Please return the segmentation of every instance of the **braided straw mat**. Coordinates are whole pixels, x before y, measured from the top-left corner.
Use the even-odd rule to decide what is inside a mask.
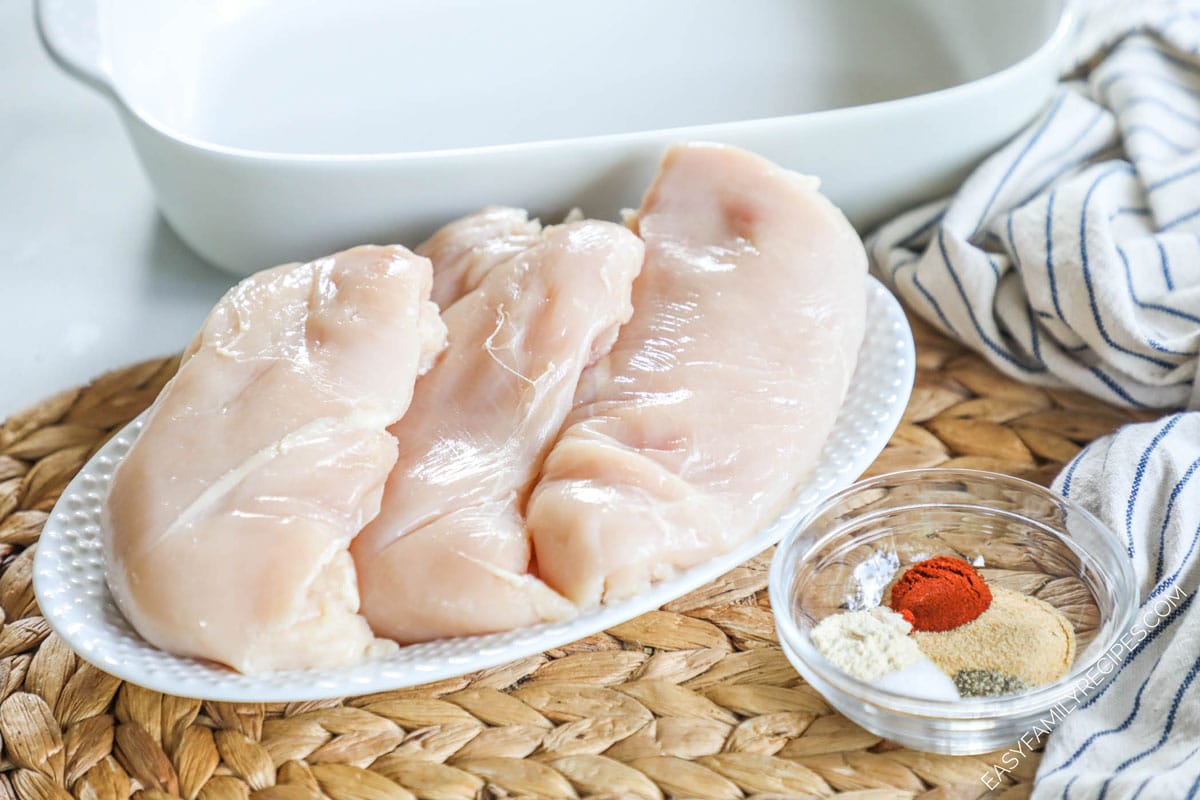
[[[879,739],[835,713],[796,673],[779,650],[766,593],[769,552],[660,610],[571,645],[484,672],[411,689],[330,701],[275,705],[211,703],[166,696],[114,679],[78,658],[46,627],[31,589],[31,566],[41,525],[65,484],[106,438],[147,406],[178,365],[170,357],[125,368],[43,401],[0,425],[0,728],[0,798],[126,799],[387,800],[523,797],[696,798],[834,797],[873,800],[1027,797],[1039,757],[1025,758],[999,791],[989,794],[980,777],[999,756],[951,757],[918,753]],[[916,385],[905,419],[870,473],[935,464],[992,469],[1047,483],[1080,446],[1134,417],[1076,393],[1035,389],[1000,376],[979,358],[914,320],[919,355]]]

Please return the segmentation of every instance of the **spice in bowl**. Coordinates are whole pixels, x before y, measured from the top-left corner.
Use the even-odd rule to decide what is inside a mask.
[[[953,682],[924,654],[911,636],[912,626],[904,617],[888,608],[881,606],[864,611],[854,611],[828,616],[813,628],[810,635],[815,648],[838,668],[853,676],[882,688],[928,699],[955,699],[959,696]]]
[[[930,699],[950,699],[1003,696],[1025,691],[1060,679],[1074,662],[1076,647],[1073,625],[1057,608],[1039,599],[1000,587],[990,587],[974,566],[961,558],[938,556],[911,565],[885,592],[886,606],[834,614],[822,620],[811,631],[811,641],[819,653],[844,672],[887,690]]]
[[[825,619],[812,630],[811,635],[814,646],[838,668],[864,681],[872,681],[888,673],[907,667],[923,656],[917,644],[909,635],[913,627],[900,615],[885,607],[878,607],[865,611],[857,611],[833,615]]]
[[[1019,693],[1030,688],[1026,683],[1017,677],[993,670],[970,669],[972,670],[961,670],[954,675],[954,683],[961,697],[988,697]]]
[[[967,624],[942,632],[915,632],[913,636],[921,650],[950,676],[965,670],[991,670],[1017,678],[1032,687],[1050,683],[1065,675],[1075,658],[1075,637],[1073,626],[1059,610],[1042,600],[1002,588],[995,588],[993,601],[986,611]]]
[[[992,592],[978,572],[965,560],[940,555],[910,567],[891,589],[891,607],[907,619],[916,631],[933,632],[949,631],[975,619],[987,610],[992,601]]]

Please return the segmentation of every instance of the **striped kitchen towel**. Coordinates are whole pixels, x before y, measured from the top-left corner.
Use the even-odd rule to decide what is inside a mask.
[[[1034,800],[1100,798],[1111,800],[1193,800],[1200,795],[1200,604],[1195,601],[1200,578],[1200,411],[1173,414],[1156,422],[1132,425],[1090,445],[1067,466],[1054,485],[1055,490],[1090,509],[1113,529],[1124,543],[1137,574],[1141,603],[1133,627],[1120,648],[1112,649],[1097,670],[1116,673],[1109,685],[1071,709],[1049,738],[1033,791]],[[1003,774],[994,772],[988,778],[994,785]]]
[[[970,344],[1006,374],[1043,386],[1073,386],[1109,401],[1133,407],[1200,407],[1196,367],[1200,356],[1200,3],[1139,2],[1101,8],[1083,36],[1081,49],[1049,108],[1022,134],[978,167],[953,197],[920,207],[883,226],[867,240],[874,271],[913,309],[951,336]]]
[[[1083,31],[1075,58],[1050,107],[1025,132],[978,167],[953,197],[913,210],[879,229],[868,241],[873,270],[913,309],[954,338],[967,342],[1010,376],[1040,385],[1076,387],[1108,401],[1135,407],[1200,409],[1200,148],[1200,2],[1093,3],[1091,22]],[[1124,646],[1104,660],[1116,673],[1111,683],[1069,712],[1048,740],[1033,792],[1034,799],[1200,800],[1200,591],[1200,412],[1185,412],[1126,428],[1087,447],[1061,474],[1054,488],[1093,511],[1120,536],[1138,575],[1140,611]],[[1006,759],[982,780],[990,786],[1014,765]]]

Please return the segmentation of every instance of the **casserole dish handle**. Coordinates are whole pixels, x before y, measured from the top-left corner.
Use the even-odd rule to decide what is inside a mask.
[[[58,65],[73,76],[105,94],[112,94],[109,72],[101,41],[99,22],[99,0],[36,0],[35,9],[37,28],[44,47]]]

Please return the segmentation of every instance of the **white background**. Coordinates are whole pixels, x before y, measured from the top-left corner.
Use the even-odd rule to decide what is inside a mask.
[[[42,51],[33,22],[30,2],[0,2],[0,419],[58,390],[83,383],[110,368],[181,350],[233,278],[203,263],[182,244],[156,212],[151,193],[114,110],[102,97],[64,75]]]

